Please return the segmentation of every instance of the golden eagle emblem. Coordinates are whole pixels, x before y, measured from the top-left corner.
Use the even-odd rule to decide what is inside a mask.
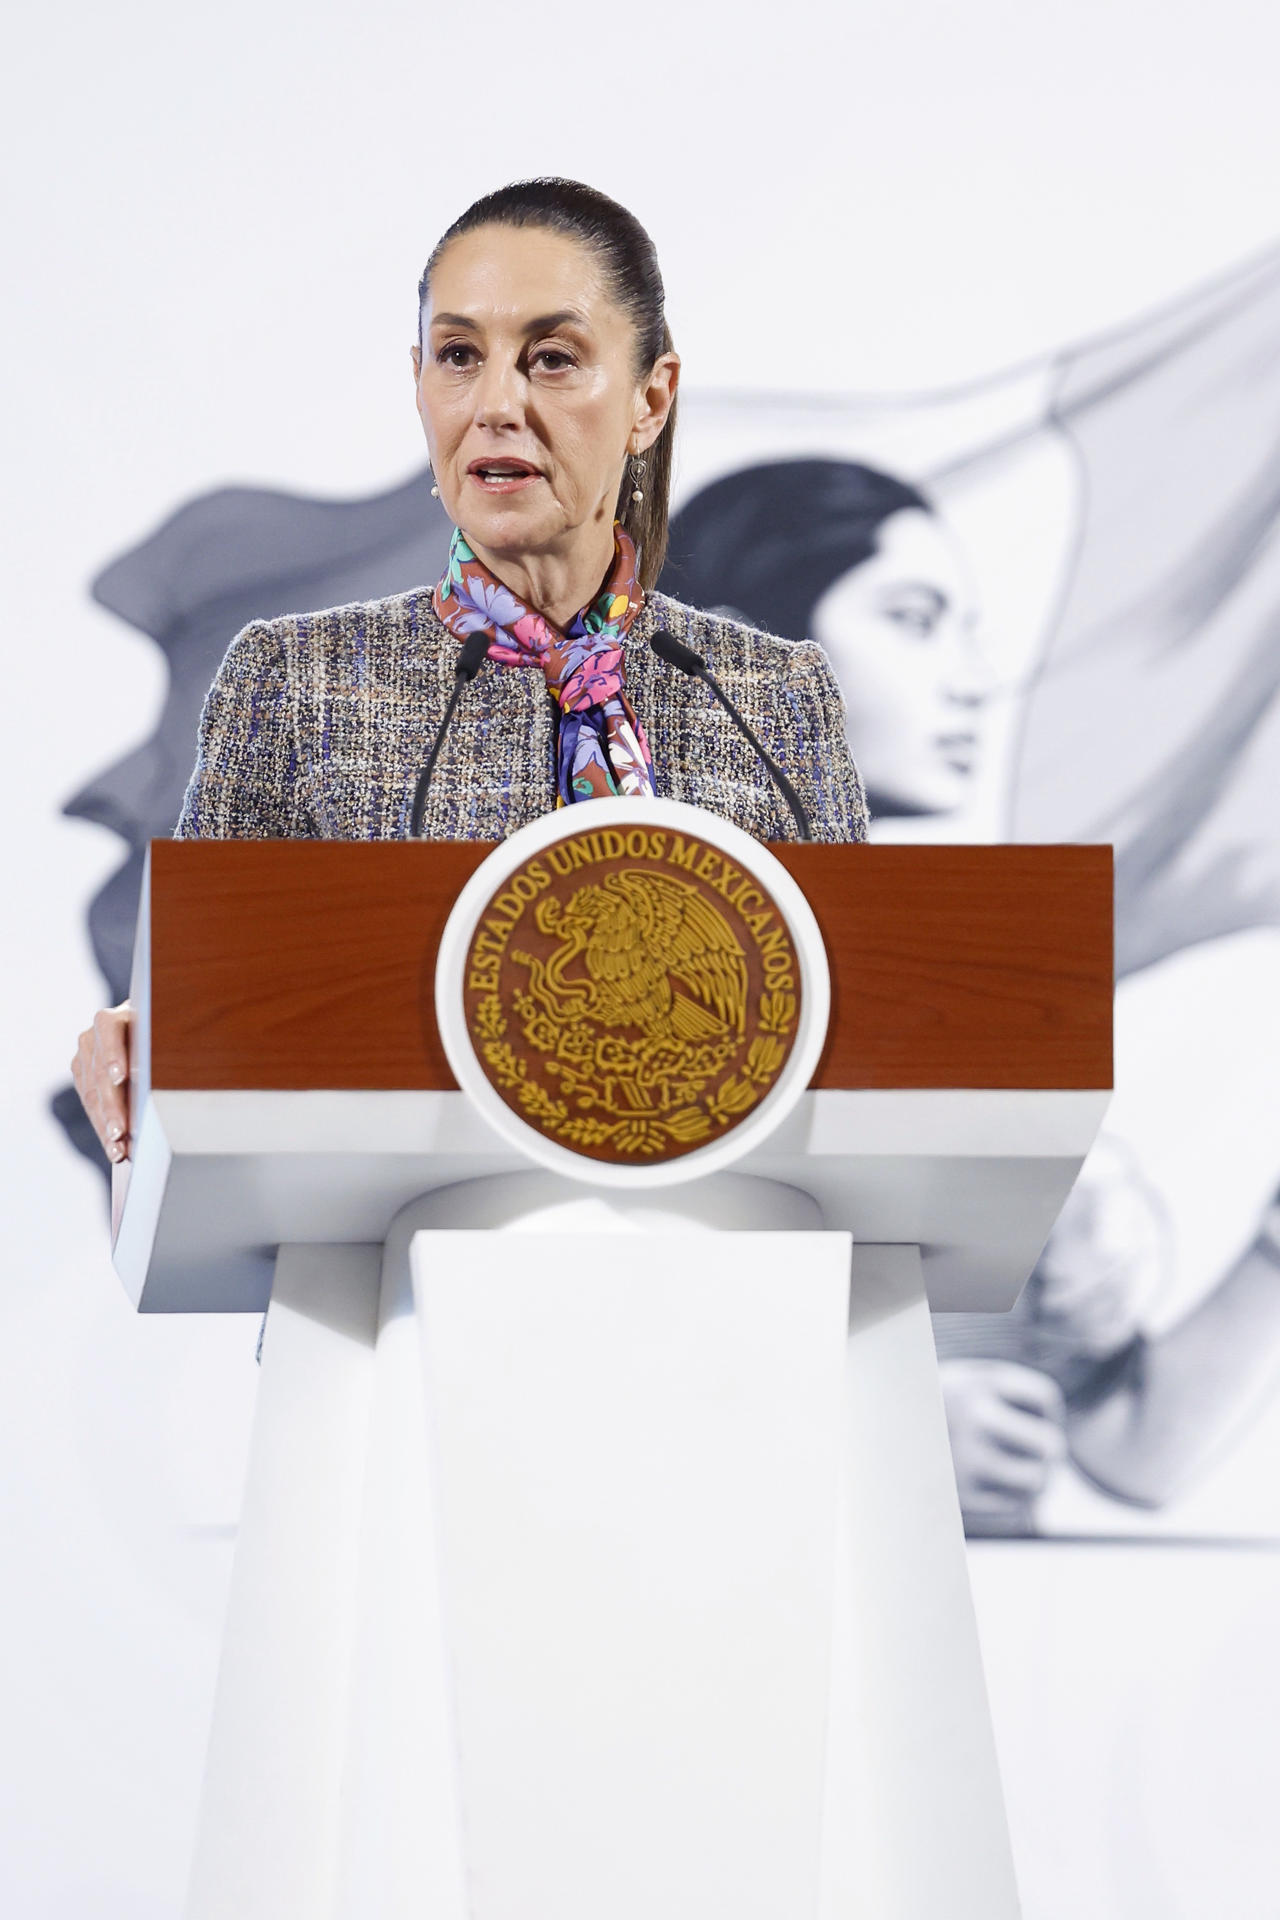
[[[530,864],[533,883],[517,900],[515,882],[492,903],[489,938],[501,956],[472,947],[469,1022],[472,1038],[492,1085],[525,1119],[565,1145],[594,1158],[632,1162],[675,1157],[709,1141],[744,1117],[766,1094],[794,1041],[798,992],[770,990],[749,963],[752,936],[743,918],[694,875],[665,871],[656,860],[648,864],[600,864],[597,877],[553,884],[547,869]],[[499,913],[514,919],[508,938]]]
[[[560,936],[560,945],[546,962],[529,956],[530,992],[547,1015],[561,1021],[592,1020],[608,1028],[635,1027],[650,1041],[699,1043],[741,1038],[745,1027],[747,983],[745,956],[722,914],[692,884],[656,871],[625,869],[607,874],[601,883],[583,886],[565,903],[553,896],[539,904],[535,917],[540,930]]]

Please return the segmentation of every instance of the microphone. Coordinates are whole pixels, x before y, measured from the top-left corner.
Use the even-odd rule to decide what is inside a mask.
[[[786,802],[796,823],[800,839],[810,841],[812,837],[806,812],[792,784],[708,669],[704,659],[664,629],[651,635],[650,645],[658,657],[687,675],[699,679],[710,689],[741,733],[757,753]]]
[[[477,676],[486,655],[491,640],[488,632],[481,630],[470,634],[460,647],[455,666],[455,684],[425,765],[417,781],[410,816],[410,838],[420,838],[428,789],[440,751],[462,691]]]

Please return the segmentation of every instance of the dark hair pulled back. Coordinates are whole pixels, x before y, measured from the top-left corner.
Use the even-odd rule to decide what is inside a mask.
[[[733,471],[708,484],[682,506],[670,529],[670,548],[661,590],[701,608],[731,608],[736,616],[779,636],[797,640],[812,637],[813,611],[818,601],[843,574],[863,564],[877,549],[880,526],[890,515],[907,507],[933,512],[932,503],[919,489],[889,473],[854,461],[794,457]]]
[[[635,332],[635,378],[645,379],[659,356],[674,347],[664,313],[664,289],[653,242],[636,217],[608,196],[580,182],[555,176],[514,182],[478,199],[450,225],[431,253],[419,283],[419,343],[423,340],[421,319],[432,273],[451,240],[487,225],[540,228],[573,237],[593,252],[602,264],[611,296],[630,318]],[[616,515],[634,541],[640,553],[639,580],[646,589],[656,585],[666,554],[676,412],[674,401],[662,431],[644,455],[643,500],[639,505],[631,499],[634,484],[628,462],[619,492]]]

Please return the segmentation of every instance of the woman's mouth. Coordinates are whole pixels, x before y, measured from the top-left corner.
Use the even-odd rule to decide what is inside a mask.
[[[470,463],[467,475],[487,493],[509,493],[527,488],[542,477],[539,471],[526,462],[509,459],[481,460]]]
[[[967,774],[974,770],[979,748],[977,735],[971,731],[935,736],[935,745],[945,763],[954,771]]]

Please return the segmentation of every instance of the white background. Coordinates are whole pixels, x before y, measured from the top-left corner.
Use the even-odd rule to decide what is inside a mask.
[[[82,931],[84,902],[119,859],[109,835],[56,814],[87,774],[148,732],[163,674],[158,651],[87,601],[89,577],[191,493],[236,480],[346,496],[389,487],[423,460],[408,367],[420,268],[439,231],[478,192],[523,173],[583,176],[632,205],[658,241],[688,387],[896,393],[964,383],[1137,316],[1280,238],[1275,8],[1239,0],[1044,0],[591,8],[549,0],[441,5],[113,5],[71,0],[9,26],[5,115],[5,681],[3,753],[9,1095],[4,1106],[5,1283],[0,1311],[0,1888],[13,1920],[178,1920],[255,1377],[249,1323],[135,1321],[105,1260],[102,1194],[45,1113],[100,984]],[[1029,1920],[1274,1920],[1280,1853],[1275,1837],[1278,1561],[1266,1552],[1055,1546],[975,1549],[975,1582]]]

